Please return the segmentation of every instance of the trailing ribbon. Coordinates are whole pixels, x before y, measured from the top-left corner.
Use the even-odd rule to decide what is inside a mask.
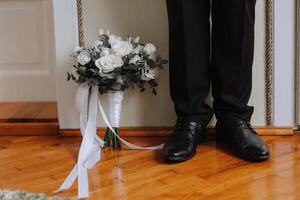
[[[121,138],[114,130],[106,115],[99,98],[98,86],[89,87],[80,85],[77,91],[76,98],[76,105],[77,109],[80,113],[80,127],[83,138],[80,148],[78,157],[78,161],[65,180],[60,187],[60,188],[54,191],[55,193],[69,189],[72,186],[78,176],[78,198],[86,198],[89,196],[88,169],[91,169],[97,162],[101,161],[101,150],[104,146],[105,142],[101,138],[97,136],[97,113],[99,108],[102,117],[106,125],[118,139],[131,149],[146,150],[155,150],[163,148],[163,144],[155,146],[149,147],[142,147],[131,143]]]

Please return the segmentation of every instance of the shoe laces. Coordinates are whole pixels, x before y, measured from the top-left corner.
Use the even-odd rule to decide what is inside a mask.
[[[182,128],[183,120],[180,118],[178,118],[176,122],[175,127],[173,131],[174,134],[179,133],[181,128]]]
[[[239,121],[237,124],[239,127],[244,128],[252,129],[251,123],[248,121]]]
[[[180,118],[182,119],[177,119],[175,126],[173,130],[173,134],[171,135],[177,135],[175,136],[181,135],[184,133],[189,133],[193,135],[194,135],[199,131],[197,131],[202,125],[197,122],[193,121],[189,121],[189,120],[182,118],[184,119]],[[185,134],[183,134],[183,135],[187,135]]]
[[[258,134],[254,131],[254,129],[251,124],[250,121],[240,121],[238,124],[239,127],[251,130],[254,134]]]

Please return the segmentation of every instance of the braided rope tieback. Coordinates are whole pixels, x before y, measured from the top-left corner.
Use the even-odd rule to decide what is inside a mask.
[[[82,2],[81,0],[77,0],[77,10],[78,22],[78,26],[79,40],[79,44],[82,48],[84,45],[84,38],[83,23],[83,18],[82,14],[83,14]]]
[[[266,0],[266,78],[266,108],[266,121],[268,126],[272,126],[274,123],[274,114],[273,109],[274,111],[273,102],[273,0]]]

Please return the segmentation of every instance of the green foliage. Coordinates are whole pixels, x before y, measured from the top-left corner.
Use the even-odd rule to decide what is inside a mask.
[[[98,47],[94,47],[82,49],[88,52],[91,57],[90,62],[84,65],[79,64],[73,65],[73,73],[67,72],[67,81],[73,81],[79,84],[87,84],[90,86],[98,85],[100,94],[103,94],[110,90],[118,91],[136,87],[140,89],[141,93],[145,91],[147,86],[151,89],[152,92],[155,96],[157,93],[156,88],[158,84],[154,78],[154,76],[147,76],[147,73],[151,73],[148,71],[154,70],[153,73],[159,70],[163,69],[163,65],[167,64],[169,62],[162,59],[160,55],[155,55],[156,59],[154,60],[148,55],[143,51],[144,43],[135,43],[133,38],[129,37],[128,36],[127,41],[131,43],[133,47],[133,49],[141,45],[142,49],[137,52],[133,52],[128,54],[122,57],[123,65],[112,70],[112,71],[105,73],[100,71],[100,69],[96,66],[95,61],[102,56],[102,48],[111,48],[111,44],[109,42],[109,35],[105,34],[101,34],[98,39],[102,42]],[[139,58],[137,61],[132,61],[135,56]]]

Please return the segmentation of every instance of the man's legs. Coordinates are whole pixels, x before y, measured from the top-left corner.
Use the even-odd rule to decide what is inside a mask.
[[[216,127],[216,136],[219,141],[227,143],[236,150],[235,152],[241,157],[248,160],[260,161],[268,159],[269,155],[268,147],[252,128],[250,122],[253,111],[253,107],[247,105],[250,97],[252,84],[252,70],[254,46],[254,31],[255,9],[256,0],[213,0],[212,19],[213,23],[212,34],[212,81],[214,101],[213,106],[218,121]]]
[[[169,32],[170,36],[169,40],[170,46],[170,83],[171,97],[174,102],[176,112],[178,116],[187,117],[198,122],[206,124],[211,119],[212,113],[211,108],[206,105],[204,101],[208,94],[210,87],[209,73],[210,57],[210,24],[209,20],[210,16],[210,0],[167,0],[167,4],[169,21]]]
[[[170,82],[171,96],[174,103],[178,119],[172,134],[165,143],[163,151],[165,160],[174,162],[185,161],[195,156],[197,144],[205,140],[205,129],[212,116],[212,110],[204,101],[209,91],[210,87],[209,69],[210,61],[210,0],[167,0],[167,4],[169,20],[170,46]]]
[[[223,115],[233,115],[246,120],[250,120],[254,108],[247,105],[250,97],[252,84],[252,70],[254,46],[254,32],[255,6],[256,0],[213,0],[212,17],[213,21],[212,34],[212,75],[214,103],[214,109],[217,119],[222,118]]]

